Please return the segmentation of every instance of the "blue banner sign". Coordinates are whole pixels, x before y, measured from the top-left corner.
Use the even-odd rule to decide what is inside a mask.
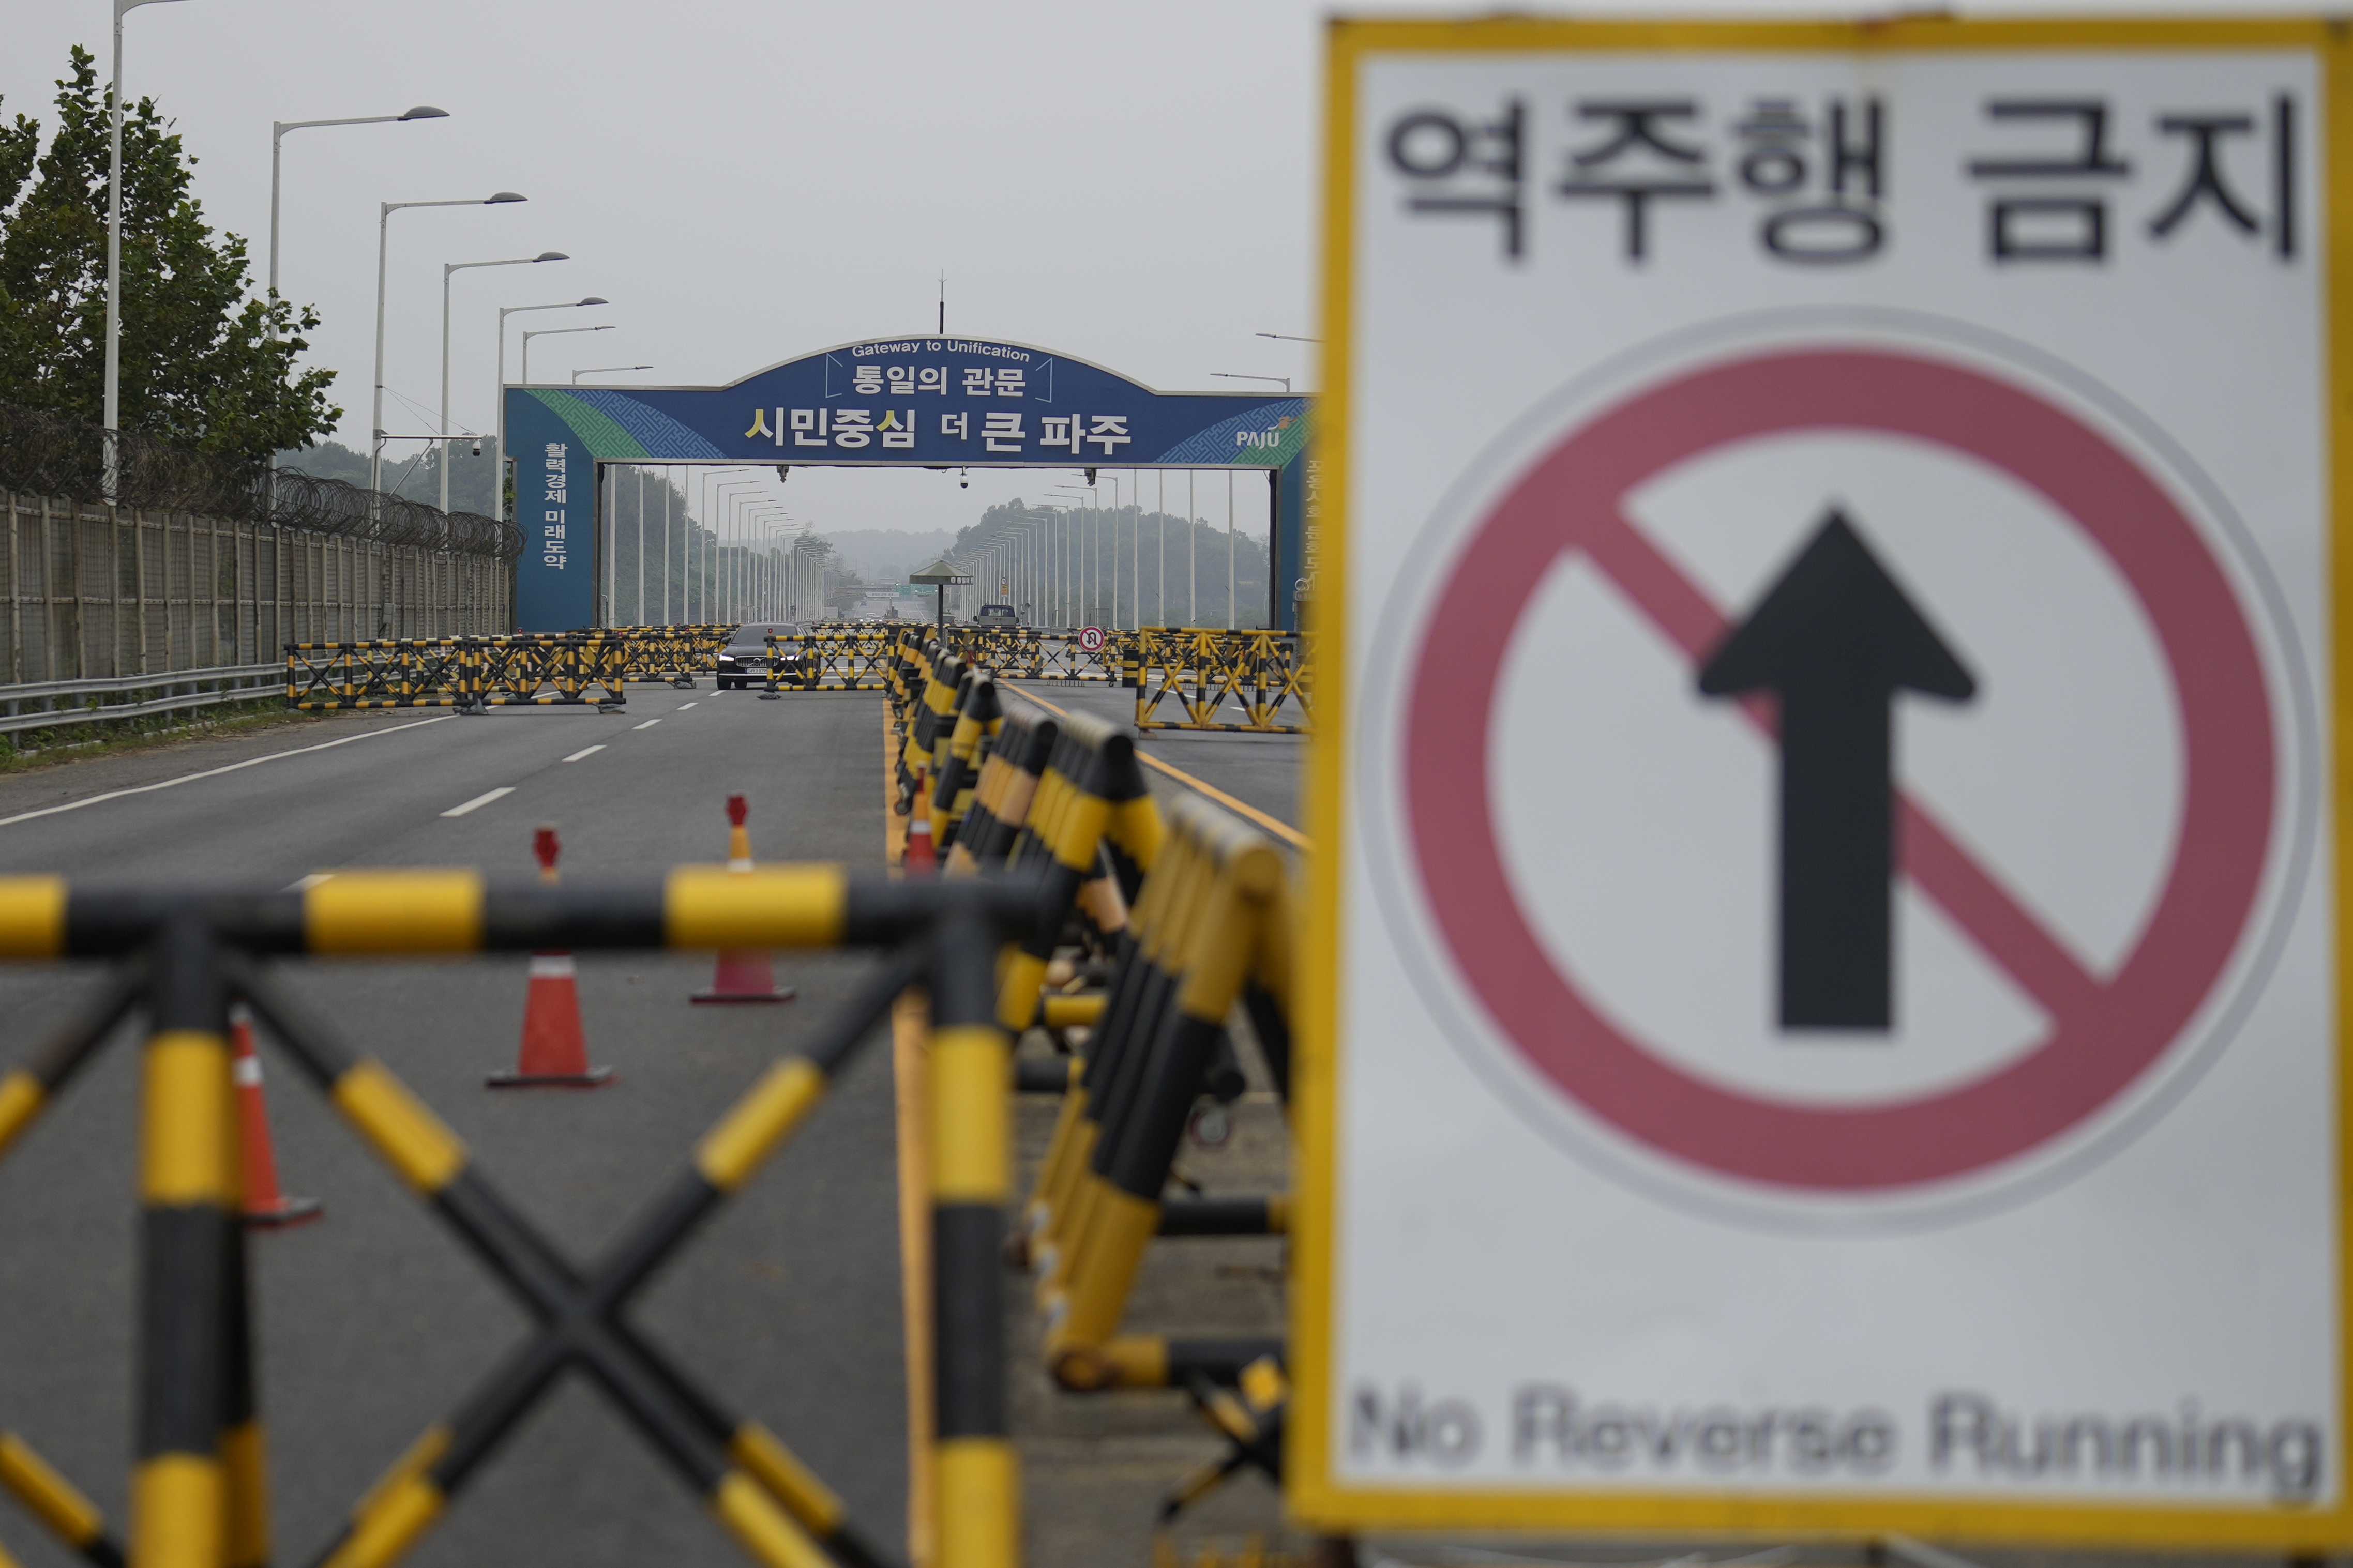
[[[940,335],[848,343],[780,363],[725,387],[509,387],[506,392],[506,449],[516,459],[517,520],[526,538],[518,573],[518,626],[548,631],[596,624],[596,467],[601,463],[746,463],[844,466],[1292,468],[1310,441],[1310,400],[1303,396],[1218,393],[1162,393],[1091,363],[1028,345]],[[1277,619],[1288,619],[1287,592],[1277,590]],[[1296,496],[1295,475],[1290,477],[1278,512]]]

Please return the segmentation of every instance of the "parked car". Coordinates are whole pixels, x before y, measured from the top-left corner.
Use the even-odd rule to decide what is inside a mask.
[[[982,605],[972,617],[971,624],[976,626],[1018,629],[1021,624],[1018,611],[1011,605],[994,604]]]
[[[795,635],[797,628],[790,623],[747,624],[738,627],[718,658],[717,685],[721,690],[744,688],[765,683],[769,657],[765,639],[771,633],[782,637]]]

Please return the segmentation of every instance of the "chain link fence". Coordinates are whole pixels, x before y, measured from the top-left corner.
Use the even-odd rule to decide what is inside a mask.
[[[479,514],[453,513],[335,480],[187,451],[129,432],[118,437],[117,506],[104,506],[104,434],[96,427],[0,404],[0,611],[5,618],[0,684],[126,676],[270,661],[287,642],[484,635],[507,629],[519,531]]]

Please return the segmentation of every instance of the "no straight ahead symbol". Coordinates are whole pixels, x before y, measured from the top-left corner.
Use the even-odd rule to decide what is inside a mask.
[[[1398,698],[1398,820],[1408,874],[1478,1031],[1516,1056],[1593,1120],[1675,1162],[1742,1184],[1861,1198],[1951,1181],[2015,1160],[2068,1136],[2155,1071],[2223,984],[2255,913],[2274,837],[2281,727],[2252,622],[2206,534],[2132,451],[2062,405],[1974,367],[1901,349],[1838,345],[1767,351],[1717,363],[1635,393],[1563,434],[1476,520],[1430,600]],[[1863,1031],[1909,1028],[1890,948],[1891,895],[1899,879],[1936,910],[1962,959],[1994,974],[2039,1022],[1988,1067],[1887,1092],[1846,1090],[1826,1079],[1733,1078],[1696,1065],[1687,1044],[1648,1034],[1595,984],[1579,952],[1543,934],[1513,870],[1519,853],[1498,816],[1500,699],[1514,638],[1561,559],[1576,557],[1689,666],[1683,688],[1736,699],[1744,720],[1778,747],[1781,772],[1780,1028]],[[1950,647],[1862,542],[1873,518],[1833,512],[1738,623],[1629,511],[1633,490],[1711,453],[1826,437],[1939,452],[1994,476],[2100,561],[2141,619],[2179,729],[2179,802],[2142,918],[2096,964],[2017,890],[2013,876],[1894,774],[1891,704],[1905,689],[1984,710],[1968,650]],[[2033,755],[1981,758],[2020,791],[2053,787]],[[1683,969],[1677,984],[1722,990],[1727,975]],[[1642,938],[1662,954],[1685,938],[1664,927]],[[1607,885],[1561,895],[1608,900]]]
[[[1896,692],[1906,689],[1959,701],[1974,696],[1976,682],[1838,511],[1833,510],[1799,558],[1743,624],[1726,637],[1698,676],[1702,693],[1725,697],[1764,689],[1778,692],[1780,748],[1780,1022],[1785,1028],[1886,1030],[1891,1024],[1891,949],[1894,802],[1891,710]]]

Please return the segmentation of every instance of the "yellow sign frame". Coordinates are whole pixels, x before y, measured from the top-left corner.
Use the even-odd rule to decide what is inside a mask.
[[[1331,1474],[1333,1280],[1339,1074],[1341,924],[1351,912],[1337,853],[1312,857],[1294,1068],[1300,1222],[1295,1237],[1285,1504],[1298,1521],[1320,1530],[1475,1530],[1842,1537],[1905,1535],[1937,1540],[2316,1552],[2353,1545],[2353,1453],[2334,1456],[2339,1501],[2334,1510],[2155,1505],[2092,1507],[1887,1493],[1789,1498],[1662,1496],[1654,1492],[1369,1488],[1339,1484]],[[1314,630],[1327,649],[1346,647],[1348,446],[1356,80],[1361,63],[1384,54],[1749,50],[1762,53],[2077,50],[2309,51],[2322,84],[2324,234],[2330,447],[2332,762],[2340,779],[2348,773],[2348,693],[2353,693],[2353,500],[2335,478],[2353,442],[2353,30],[2323,19],[1996,19],[1922,16],[1841,22],[1596,21],[1515,18],[1451,21],[1334,21],[1328,39],[1322,215],[1324,364],[1320,439],[1331,453],[1321,545],[1331,588],[1314,601]],[[1306,827],[1316,844],[1347,843],[1348,668],[1336,658],[1319,675],[1321,711],[1310,759]],[[2353,1123],[2353,1067],[2340,989],[2338,1007],[2339,1427],[2353,1412],[2353,1184],[2344,1133]],[[2341,804],[2334,816],[2338,974],[2353,961],[2353,822]]]

